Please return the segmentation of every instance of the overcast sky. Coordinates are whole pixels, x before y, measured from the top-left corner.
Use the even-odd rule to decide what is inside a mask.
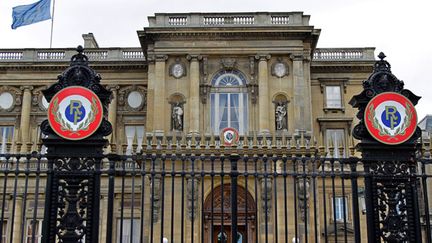
[[[376,56],[382,50],[387,56],[387,60],[391,63],[393,72],[397,77],[405,82],[405,88],[409,88],[416,94],[422,96],[417,108],[420,120],[427,114],[432,114],[432,75],[428,72],[432,70],[432,0],[245,0],[56,0],[55,10],[53,48],[75,47],[83,42],[81,35],[90,32],[94,33],[100,47],[139,47],[136,31],[148,26],[147,16],[162,12],[197,12],[276,11],[288,12],[293,11],[301,11],[311,16],[311,25],[322,30],[317,47],[376,47]],[[0,48],[49,48],[49,42],[51,21],[46,21],[12,30],[11,27],[12,19],[11,15],[13,6],[32,3],[37,0],[0,0]]]

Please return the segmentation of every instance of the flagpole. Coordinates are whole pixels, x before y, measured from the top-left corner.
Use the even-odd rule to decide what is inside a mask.
[[[52,18],[51,27],[50,42],[50,48],[52,48],[53,32],[54,15],[55,13],[55,0],[53,0],[53,5]]]

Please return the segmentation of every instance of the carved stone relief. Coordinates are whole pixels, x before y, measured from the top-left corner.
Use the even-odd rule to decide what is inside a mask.
[[[256,104],[256,101],[257,103],[259,93],[258,92],[259,88],[258,90],[258,85],[255,83],[250,83],[252,84],[247,84],[248,92],[250,94],[251,98],[252,104]]]
[[[264,215],[267,219],[269,219],[271,214],[272,202],[273,180],[272,178],[264,178],[260,180],[261,188],[261,193],[262,207]]]
[[[309,180],[310,179],[306,178],[297,181],[298,192],[298,196],[300,213],[300,219],[301,217],[302,221],[305,221],[305,214],[307,214],[309,206],[309,200],[310,196],[309,189],[310,185],[309,184]]]
[[[221,63],[221,67],[226,70],[232,70],[237,67],[237,60],[234,58],[222,58],[220,62]]]
[[[200,78],[201,84],[207,84],[208,80],[208,58],[205,56],[204,55],[201,59],[200,66],[200,74],[201,80]]]
[[[49,103],[43,95],[42,90],[46,89],[48,87],[44,86],[40,86],[42,87],[35,88],[33,91],[32,98],[32,103],[33,109],[31,110],[38,112],[36,111],[40,111],[45,112],[48,108]]]
[[[152,192],[150,195],[153,207],[152,209],[153,219],[153,223],[157,223],[159,219],[160,215],[161,205],[161,177],[160,175],[156,175],[151,179],[150,184],[150,189]],[[156,166],[154,167],[160,167],[159,163],[158,163],[154,165]]]
[[[201,101],[204,105],[206,103],[210,92],[211,86],[212,85],[206,84],[201,84],[200,87],[200,95]]]
[[[283,59],[279,57],[276,62],[272,64],[271,70],[271,74],[276,77],[281,78],[288,75],[289,73],[289,71],[288,64],[282,60]]]
[[[187,178],[187,206],[188,218],[192,221],[196,218],[197,214],[198,206],[198,198],[199,192],[198,194],[199,182],[200,182],[198,178]]]
[[[174,77],[174,78],[178,79],[184,76],[186,76],[186,67],[180,60],[180,58],[176,58],[174,63],[171,64],[169,68],[169,75]]]

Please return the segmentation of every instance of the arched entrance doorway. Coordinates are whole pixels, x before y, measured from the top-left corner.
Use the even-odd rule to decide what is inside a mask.
[[[226,243],[231,242],[231,221],[232,217],[231,212],[231,184],[225,184],[215,187],[213,190],[205,199],[203,211],[204,215],[204,235],[205,243],[215,243],[222,242],[222,240],[225,236]],[[251,242],[255,242],[256,220],[256,207],[255,202],[252,196],[245,188],[238,186],[237,188],[238,216],[237,214],[238,230],[242,243]]]

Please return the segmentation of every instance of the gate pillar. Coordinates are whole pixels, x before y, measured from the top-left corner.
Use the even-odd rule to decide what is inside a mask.
[[[98,238],[100,198],[100,172],[103,149],[107,142],[104,136],[108,136],[112,131],[111,125],[106,119],[111,93],[100,84],[100,76],[88,66],[88,58],[83,53],[83,47],[77,46],[78,53],[71,58],[70,66],[58,77],[58,81],[42,92],[50,104],[48,110],[48,119],[41,124],[41,131],[48,136],[42,142],[47,147],[48,171],[45,202],[45,211],[43,224],[42,241],[46,243],[51,242],[73,243],[78,242],[99,242]]]
[[[368,242],[421,242],[419,211],[416,177],[416,158],[415,154],[418,147],[417,139],[421,136],[421,132],[417,125],[417,116],[414,107],[420,98],[404,87],[404,83],[396,78],[391,72],[391,65],[385,59],[385,55],[381,53],[377,56],[381,59],[375,63],[373,73],[363,83],[364,90],[359,94],[354,96],[349,103],[354,107],[359,109],[356,117],[361,121],[354,127],[353,136],[357,139],[361,140],[357,147],[362,154],[362,161],[365,172],[365,189]]]

